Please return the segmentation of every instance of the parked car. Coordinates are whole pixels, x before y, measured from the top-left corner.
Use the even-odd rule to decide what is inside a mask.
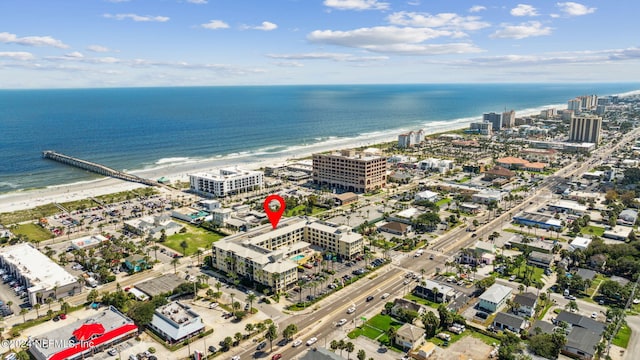
[[[257,348],[258,352],[259,351],[265,348],[267,344],[266,342],[263,342],[259,344]]]
[[[282,358],[282,354],[276,353],[278,354],[274,354],[271,359],[272,360],[280,360]]]

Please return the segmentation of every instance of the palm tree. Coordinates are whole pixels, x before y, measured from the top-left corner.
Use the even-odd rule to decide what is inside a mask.
[[[437,287],[433,287],[432,291],[433,293],[434,299],[434,303],[437,303],[437,296],[439,293],[439,289]]]
[[[198,266],[200,266],[200,261],[202,253],[203,255],[203,250],[200,248],[199,247],[196,251],[197,261]]]
[[[171,265],[175,266],[174,267],[174,274],[177,274],[177,264],[179,264],[179,259],[177,258],[173,258],[171,261]]]
[[[250,312],[252,309],[252,305],[253,301],[255,301],[257,297],[255,294],[252,293],[247,296],[247,301],[249,301],[250,307]]]
[[[28,312],[29,311],[25,308],[22,308],[20,311],[20,313],[23,317],[23,323],[27,322],[26,321],[26,315]]]
[[[394,342],[397,331],[395,327],[391,326],[387,331],[387,336],[389,339],[389,345],[392,345]]]
[[[265,338],[269,340],[270,344],[270,349],[271,353],[273,351],[272,346],[273,341],[278,338],[278,334],[276,325],[273,322],[269,327],[266,334],[265,333]]]
[[[183,252],[183,256],[187,257],[186,256],[186,251],[188,247],[188,242],[187,244],[186,240],[183,240],[180,244],[181,249],[182,247]]]
[[[39,318],[39,309],[41,308],[41,304],[37,303],[32,307],[36,310],[37,318]]]
[[[360,349],[357,354],[357,359],[360,360],[365,360],[366,358],[366,354],[365,350],[361,349]],[[368,213],[368,210],[367,211]]]
[[[158,245],[154,245],[152,248],[152,250],[154,250],[155,261],[157,262],[158,261],[157,256],[157,252],[160,248],[160,246]]]
[[[51,309],[51,305],[53,301],[53,299],[49,297],[49,298],[46,299],[45,302],[48,306],[49,309]]]
[[[347,342],[345,345],[345,350],[347,351],[348,355],[348,360],[350,359],[350,353],[354,351],[355,349],[355,347],[353,343],[351,342]]]

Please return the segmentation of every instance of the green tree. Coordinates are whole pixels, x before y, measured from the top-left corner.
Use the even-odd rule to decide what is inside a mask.
[[[89,292],[86,299],[88,303],[89,302],[92,303],[97,301],[99,297],[99,294],[97,290],[93,289],[89,291]]]
[[[270,349],[271,353],[273,351],[272,346],[273,341],[276,339],[277,339],[278,335],[277,327],[276,325],[272,323],[268,328],[266,334],[265,333],[265,338],[269,340],[270,344]]]
[[[361,349],[357,352],[357,359],[360,360],[365,360],[366,358],[366,354],[365,350]]]
[[[252,308],[253,301],[255,301],[257,297],[255,294],[252,293],[247,296],[247,301],[249,301],[250,307],[250,312]]]
[[[345,350],[347,351],[348,355],[348,360],[350,359],[350,353],[354,351],[355,349],[355,347],[353,343],[351,342],[347,342],[345,345]]]
[[[338,341],[334,340],[332,340],[330,344],[330,349],[335,352],[337,350],[339,345]]]
[[[223,343],[226,350],[230,349],[233,343],[233,338],[229,336],[228,336],[224,338]]]
[[[426,337],[429,338],[433,337],[436,333],[438,328],[439,323],[439,319],[435,313],[431,311],[426,311],[428,312],[423,313],[421,320],[425,328],[426,333]]]
[[[127,314],[137,325],[142,327],[150,323],[152,320],[155,309],[154,303],[150,302],[135,302],[130,308]]]
[[[188,247],[188,244],[186,240],[184,240],[179,244],[182,249],[183,253],[183,256],[187,257],[186,256],[186,251]]]
[[[298,329],[296,324],[290,324],[283,330],[282,334],[284,338],[288,341],[290,341],[295,333],[297,333]]]
[[[177,274],[177,266],[179,263],[179,259],[177,258],[173,258],[170,263],[172,266],[173,264],[174,270],[174,274]]]
[[[239,343],[243,338],[243,337],[242,333],[238,332],[237,331],[234,335],[234,338],[237,343]]]

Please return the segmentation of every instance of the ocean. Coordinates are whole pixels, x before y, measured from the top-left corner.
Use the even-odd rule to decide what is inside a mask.
[[[375,85],[200,87],[26,90],[0,90],[0,193],[65,184],[96,179],[96,175],[43,159],[40,154],[44,150],[51,150],[103,164],[116,169],[131,171],[165,166],[191,160],[242,156],[266,159],[292,149],[334,140],[352,138],[363,142],[369,137],[387,133],[392,137],[406,130],[424,128],[428,131],[461,126],[481,117],[482,113],[515,109],[517,114],[532,112],[554,105],[565,108],[568,100],[580,95],[595,94],[600,96],[623,93],[640,89],[640,84],[608,84],[481,84]]]

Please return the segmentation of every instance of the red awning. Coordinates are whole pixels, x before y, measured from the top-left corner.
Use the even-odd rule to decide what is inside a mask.
[[[92,347],[96,347],[107,343],[110,341],[127,334],[137,332],[138,328],[135,324],[125,324],[125,325],[110,331],[103,335],[93,340],[79,343],[72,347],[63,350],[51,356],[48,360],[64,360],[75,356],[87,350]],[[85,326],[84,324],[83,326],[74,332],[74,334]],[[104,329],[100,324],[103,333]],[[92,326],[96,324],[88,324]]]
[[[98,323],[93,323],[91,324],[84,324],[73,332],[75,338],[80,341],[84,341],[89,340],[94,336],[99,336],[104,334],[105,330],[103,325]]]

